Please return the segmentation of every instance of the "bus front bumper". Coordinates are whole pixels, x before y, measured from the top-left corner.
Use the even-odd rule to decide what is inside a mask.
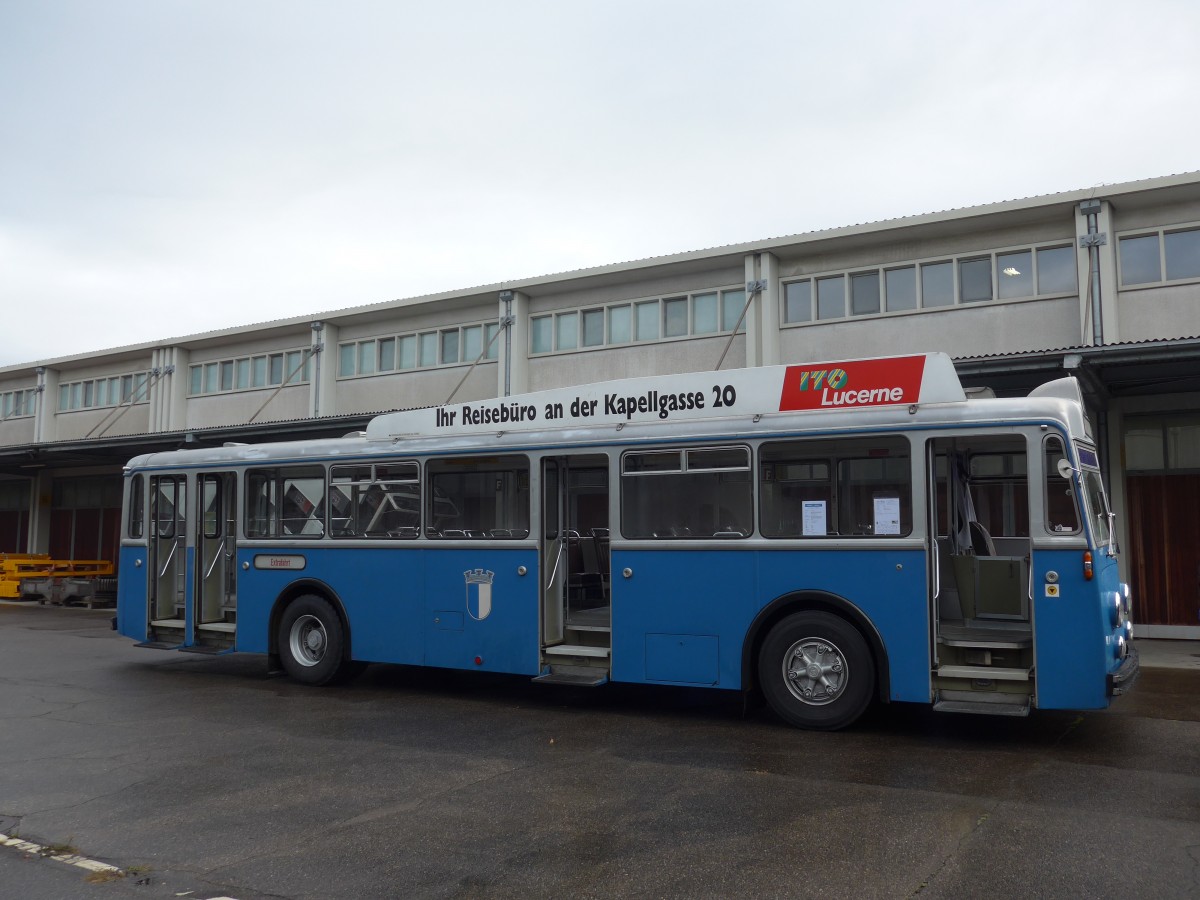
[[[1136,648],[1130,647],[1128,654],[1116,671],[1107,675],[1107,695],[1111,697],[1123,694],[1132,687],[1140,672],[1140,661],[1138,652]]]

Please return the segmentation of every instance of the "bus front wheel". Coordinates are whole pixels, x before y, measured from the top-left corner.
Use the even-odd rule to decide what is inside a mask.
[[[310,594],[298,597],[288,605],[281,618],[278,635],[278,648],[283,667],[292,678],[307,684],[326,685],[336,680],[342,670],[345,642],[341,621],[330,603],[322,597]]]
[[[770,630],[761,648],[758,663],[759,683],[770,706],[786,722],[802,728],[817,730],[836,730],[850,726],[868,708],[875,685],[875,667],[871,652],[859,631],[847,621],[833,614],[817,611],[805,611],[786,616]]]

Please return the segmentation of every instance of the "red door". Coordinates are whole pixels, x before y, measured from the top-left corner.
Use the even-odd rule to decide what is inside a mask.
[[[1200,626],[1200,519],[1196,516],[1200,507],[1200,474],[1127,475],[1130,546],[1135,621],[1142,624]]]

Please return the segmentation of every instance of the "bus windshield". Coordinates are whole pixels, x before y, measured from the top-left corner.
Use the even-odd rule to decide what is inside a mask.
[[[1097,546],[1106,546],[1110,552],[1116,552],[1112,542],[1113,538],[1111,523],[1113,515],[1109,509],[1100,473],[1091,469],[1085,469],[1081,471],[1085,496],[1084,499],[1092,526]]]

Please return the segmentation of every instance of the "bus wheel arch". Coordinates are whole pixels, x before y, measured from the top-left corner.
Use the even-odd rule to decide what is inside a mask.
[[[815,590],[793,592],[779,597],[762,609],[747,631],[742,656],[742,683],[745,690],[757,688],[765,694],[760,665],[763,649],[778,626],[790,617],[803,613],[822,613],[849,626],[863,644],[870,659],[874,685],[874,694],[881,701],[888,702],[890,698],[890,671],[887,651],[881,636],[869,618],[854,604],[842,597],[828,592]],[[855,637],[847,637],[848,641],[855,642]]]
[[[277,598],[269,619],[269,658],[295,679],[308,684],[323,685],[335,682],[352,673],[351,632],[345,610],[336,594],[321,582],[304,581],[293,584]]]

